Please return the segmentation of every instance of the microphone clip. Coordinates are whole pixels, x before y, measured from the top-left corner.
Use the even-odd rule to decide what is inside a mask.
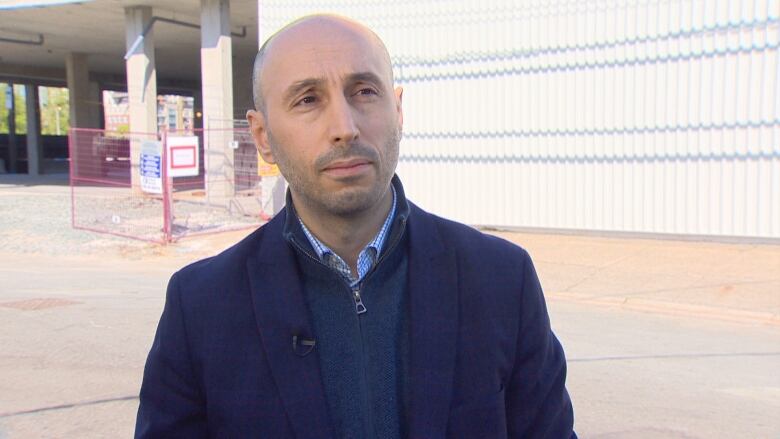
[[[293,351],[297,356],[303,357],[307,355],[312,352],[317,342],[313,339],[308,339],[302,338],[297,335],[293,335]]]

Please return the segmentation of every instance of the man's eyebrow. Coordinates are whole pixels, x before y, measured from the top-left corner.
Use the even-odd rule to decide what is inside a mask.
[[[353,73],[347,76],[347,82],[353,83],[362,82],[367,82],[372,83],[378,86],[383,86],[384,84],[382,80],[379,76],[372,72],[356,72],[358,73]]]
[[[311,88],[316,88],[321,86],[326,82],[326,78],[307,78],[295,82],[288,86],[283,95],[283,102],[286,102],[292,99],[302,91]],[[346,82],[349,83],[368,82],[381,87],[384,83],[379,76],[372,72],[359,72],[355,73],[352,73],[346,76]]]
[[[286,102],[294,97],[303,90],[314,87],[320,86],[325,82],[325,78],[307,78],[293,83],[286,89],[283,95],[283,102]]]

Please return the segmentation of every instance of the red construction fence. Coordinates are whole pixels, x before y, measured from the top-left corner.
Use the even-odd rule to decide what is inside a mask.
[[[270,218],[284,203],[284,182],[277,169],[260,161],[254,144],[246,127],[214,130],[165,131],[161,133],[122,133],[91,129],[72,129],[69,134],[72,227],[153,242],[166,243],[188,236],[255,227]]]

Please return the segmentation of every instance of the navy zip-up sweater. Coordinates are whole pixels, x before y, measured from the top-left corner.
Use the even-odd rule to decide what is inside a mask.
[[[314,351],[319,359],[324,390],[336,436],[342,438],[404,438],[404,371],[408,364],[408,346],[407,297],[408,261],[405,235],[405,225],[409,210],[399,183],[397,189],[398,207],[392,228],[379,255],[377,263],[359,284],[360,294],[368,312],[357,315],[351,287],[341,275],[320,261],[293,215],[289,215],[285,235],[297,252],[297,258],[303,278],[302,283],[316,342]]]

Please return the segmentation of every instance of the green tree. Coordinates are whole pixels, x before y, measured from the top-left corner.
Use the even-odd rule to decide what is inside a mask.
[[[23,85],[14,85],[15,120],[15,134],[25,134],[27,122],[26,116],[25,89]],[[7,91],[10,85],[6,83],[0,83],[0,133],[6,134],[9,133],[8,118],[9,109],[7,107]]]
[[[39,94],[41,106],[40,110],[41,116],[41,131],[43,135],[66,135],[69,128],[69,117],[70,113],[69,106],[69,97],[67,88],[53,87],[39,87]]]

